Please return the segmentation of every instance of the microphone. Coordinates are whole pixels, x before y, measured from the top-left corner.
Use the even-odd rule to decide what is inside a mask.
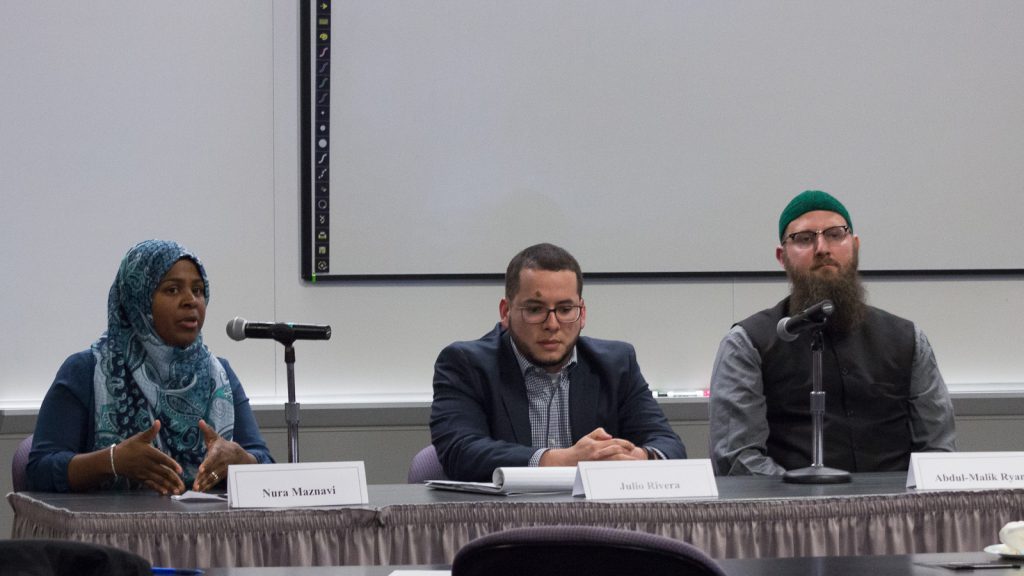
[[[826,299],[791,317],[783,317],[777,325],[777,336],[784,341],[789,342],[796,340],[801,332],[824,325],[835,309],[832,300]]]
[[[268,323],[248,322],[240,317],[236,317],[227,323],[227,334],[232,340],[240,341],[247,338],[262,339],[273,339],[283,344],[289,345],[296,340],[328,340],[331,336],[331,327],[327,325],[309,325],[286,323]]]

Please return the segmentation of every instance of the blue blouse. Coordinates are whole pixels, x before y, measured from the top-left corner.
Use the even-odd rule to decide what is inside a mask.
[[[59,370],[42,403],[37,419],[32,448],[26,470],[29,489],[34,491],[69,492],[68,467],[70,461],[76,454],[90,452],[95,433],[93,378],[96,360],[90,349],[69,356]],[[254,456],[258,463],[274,463],[273,459],[260,433],[246,395],[236,375],[226,360],[219,358],[230,382],[234,401],[234,427],[232,440]]]

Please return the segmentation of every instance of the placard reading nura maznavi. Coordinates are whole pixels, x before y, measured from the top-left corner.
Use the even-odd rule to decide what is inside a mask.
[[[322,506],[364,504],[368,502],[368,496],[364,465],[362,461],[346,462],[297,463],[285,464],[239,465],[228,466],[228,506],[235,508],[268,508]]]

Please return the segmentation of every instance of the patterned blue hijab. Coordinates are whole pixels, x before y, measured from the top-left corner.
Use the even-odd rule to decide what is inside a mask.
[[[201,332],[190,346],[182,348],[167,345],[154,329],[152,311],[153,296],[163,277],[178,260],[187,259],[195,264],[204,283],[204,295],[209,301],[209,284],[204,267],[196,256],[174,241],[148,240],[136,245],[124,256],[108,296],[108,330],[90,347],[97,361],[94,376],[96,434],[93,449],[101,449],[149,428],[156,418],[162,422],[156,446],[183,466],[185,485],[190,485],[206,453],[204,438],[197,421],[202,418],[223,437],[230,440],[233,435],[234,414],[232,392],[225,370],[204,344]]]

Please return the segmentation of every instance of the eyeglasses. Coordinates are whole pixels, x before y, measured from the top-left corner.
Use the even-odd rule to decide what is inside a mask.
[[[811,231],[811,230],[796,232],[788,235],[784,241],[792,243],[796,248],[805,249],[812,247],[816,242],[818,235],[821,235],[827,244],[838,244],[843,242],[849,235],[849,226],[833,226],[823,230]]]
[[[556,306],[552,308],[538,305],[530,305],[518,307],[525,323],[532,324],[542,324],[546,322],[550,314],[553,312],[558,322],[568,324],[576,322],[580,319],[583,305],[570,305],[566,304]]]

